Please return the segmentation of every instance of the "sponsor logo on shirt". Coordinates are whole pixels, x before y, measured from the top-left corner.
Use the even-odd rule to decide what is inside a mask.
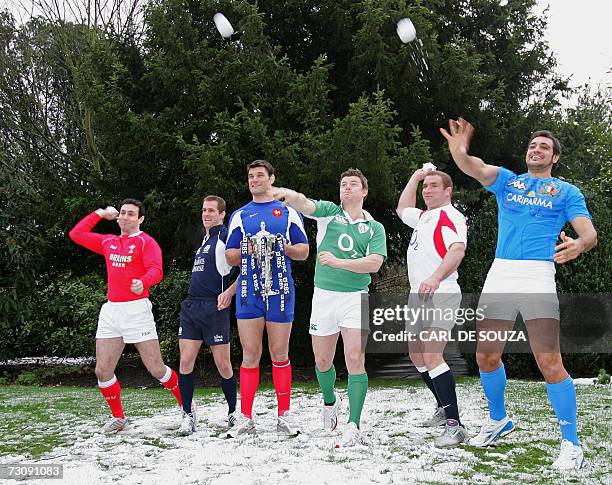
[[[535,191],[531,190],[533,191],[531,191],[526,195],[529,197],[535,197],[536,195]]]
[[[368,227],[367,225],[363,223],[359,223],[358,228],[359,233],[362,234],[367,232],[368,231]]]
[[[273,216],[278,218],[282,216],[282,211],[278,208],[277,208],[273,210],[272,213]]]
[[[552,182],[547,184],[546,184],[541,187],[539,192],[541,195],[554,197],[554,196],[558,195],[559,191],[558,187],[553,183]]]
[[[109,259],[111,262],[113,267],[125,267],[125,264],[128,263],[132,262],[132,256],[127,255],[123,255],[112,253],[109,255]]]
[[[519,190],[526,190],[526,186],[525,186],[524,182],[518,179],[515,179],[507,184],[508,186],[512,186]]]
[[[205,258],[201,258],[197,257],[199,258],[195,258],[193,267],[192,268],[192,273],[195,272],[199,272],[204,271],[205,265]]]
[[[116,248],[118,247],[114,245],[110,245],[110,248],[114,250],[118,249]]]
[[[530,205],[548,208],[552,210],[552,201],[540,198],[531,198],[519,194],[515,194],[509,193],[507,196],[507,201],[512,201],[524,205]]]
[[[340,215],[336,215],[335,217],[335,221],[343,225],[348,225],[348,220],[344,217]]]

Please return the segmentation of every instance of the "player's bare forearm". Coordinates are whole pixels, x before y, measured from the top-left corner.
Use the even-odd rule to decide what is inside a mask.
[[[298,261],[302,261],[307,259],[309,254],[309,245],[304,243],[301,243],[292,245],[290,244],[285,244],[285,252],[286,256],[293,260]]]
[[[384,261],[384,256],[377,254],[372,254],[365,257],[354,259],[337,259],[337,269],[344,269],[356,273],[375,273],[379,271]]]
[[[225,254],[226,260],[228,265],[233,266],[238,266],[240,265],[241,255],[241,250],[237,248],[232,248],[230,249],[226,249]]]
[[[406,185],[402,192],[400,196],[396,210],[397,214],[401,219],[404,209],[409,208],[414,208],[416,205],[416,194],[418,186],[420,180],[414,177],[414,174]]]
[[[498,173],[499,168],[495,166],[486,164],[482,159],[465,153],[458,152],[450,153],[458,168],[467,175],[474,178],[482,184],[488,186],[494,183]]]
[[[279,200],[292,207],[299,212],[305,215],[313,215],[317,206],[303,194],[293,190],[285,188],[273,188],[272,194],[275,199]]]
[[[572,220],[572,225],[576,231],[578,235],[578,239],[581,244],[583,253],[589,251],[594,248],[597,244],[597,232],[594,227],[591,220],[585,217],[579,217]]]
[[[465,245],[462,243],[455,243],[450,246],[442,261],[432,276],[440,282],[446,279],[450,275],[457,270],[465,255]]]
[[[576,217],[571,223],[579,237],[574,239],[566,235],[564,231],[561,231],[560,238],[563,242],[555,247],[554,261],[559,264],[563,264],[575,259],[581,254],[588,251],[597,245],[597,233],[590,219],[586,217]]]
[[[450,153],[458,168],[463,172],[479,181],[483,185],[488,186],[495,182],[500,167],[486,164],[482,159],[468,154],[470,143],[475,131],[473,125],[460,117],[458,121],[453,120],[449,120],[449,131],[440,128],[441,133],[447,141]]]
[[[237,283],[238,279],[236,279],[227,289],[228,295],[232,297],[235,296],[237,288]]]

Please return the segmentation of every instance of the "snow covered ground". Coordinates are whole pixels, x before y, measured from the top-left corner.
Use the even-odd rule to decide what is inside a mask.
[[[281,484],[460,483],[515,483],[520,480],[535,483],[559,483],[567,479],[585,483],[606,483],[612,473],[609,413],[611,401],[609,387],[579,386],[577,390],[582,437],[591,466],[586,472],[562,477],[549,468],[558,453],[559,432],[547,400],[543,383],[510,380],[508,388],[509,408],[518,428],[499,449],[481,450],[471,447],[442,450],[433,447],[433,437],[441,431],[424,428],[417,425],[433,411],[430,392],[416,383],[404,386],[370,389],[361,424],[368,440],[365,446],[345,451],[334,451],[334,435],[320,430],[321,396],[307,389],[294,391],[292,407],[304,433],[295,438],[279,437],[276,432],[276,399],[272,390],[259,391],[255,403],[257,434],[233,439],[224,439],[226,406],[220,393],[197,397],[199,424],[198,432],[188,438],[174,435],[180,421],[178,412],[169,405],[157,411],[129,416],[129,405],[125,409],[131,421],[129,428],[115,436],[105,436],[97,432],[103,422],[102,415],[93,419],[58,416],[57,423],[65,426],[66,445],[57,447],[34,460],[24,454],[0,454],[0,463],[61,463],[65,466],[63,483],[79,485],[97,483],[154,484]],[[457,387],[463,423],[475,435],[485,415],[485,401],[477,379],[468,379]],[[101,398],[89,391],[94,410],[103,409]],[[133,392],[146,402],[149,391],[137,390]],[[27,483],[50,484],[47,479]],[[70,388],[71,396],[84,392]],[[15,397],[23,404],[28,396]],[[12,404],[4,399],[5,410]]]

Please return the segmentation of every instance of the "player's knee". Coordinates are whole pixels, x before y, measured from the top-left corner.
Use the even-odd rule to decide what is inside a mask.
[[[193,371],[195,362],[194,359],[183,359],[183,357],[181,357],[179,368],[181,374],[189,374]]]
[[[156,379],[161,379],[166,373],[166,367],[162,360],[154,359],[156,360],[143,362],[146,368],[151,375]]]
[[[218,371],[221,376],[222,377],[226,379],[230,378],[233,374],[233,369],[230,361],[229,360],[225,361],[215,362]]]
[[[429,370],[431,370],[438,366],[444,362],[443,355],[438,353],[423,353],[422,357],[424,365]]]
[[[333,363],[333,359],[332,358],[322,357],[315,357],[315,363],[316,367],[319,371],[324,372],[330,369]]]
[[[257,351],[252,352],[248,352],[243,349],[243,355],[242,362],[243,366],[248,367],[258,367],[261,356],[261,348],[258,353]]]
[[[275,351],[271,350],[270,352],[271,360],[275,362],[283,362],[289,360],[288,354],[288,350],[281,350]]]
[[[538,365],[541,370],[545,374],[549,372],[553,373],[563,368],[562,359],[560,354],[556,353],[539,353],[535,355],[535,357]]]
[[[103,382],[107,381],[111,379],[114,373],[112,369],[97,364],[95,368],[95,374],[98,381]]]
[[[269,350],[272,361],[281,362],[288,360],[288,345],[283,344],[271,345],[269,346]]]
[[[479,369],[485,372],[491,372],[495,370],[499,367],[500,363],[500,359],[499,354],[476,352],[476,359]]]
[[[347,353],[345,357],[347,367],[350,373],[354,373],[357,372],[364,367],[365,362],[365,358],[364,354],[359,351],[352,351]]]

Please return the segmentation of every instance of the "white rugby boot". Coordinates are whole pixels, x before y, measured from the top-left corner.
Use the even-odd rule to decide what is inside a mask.
[[[563,439],[561,443],[560,452],[558,458],[552,465],[553,468],[560,470],[578,470],[586,467],[587,463],[584,457],[583,451],[580,445],[575,445],[568,440]]]

